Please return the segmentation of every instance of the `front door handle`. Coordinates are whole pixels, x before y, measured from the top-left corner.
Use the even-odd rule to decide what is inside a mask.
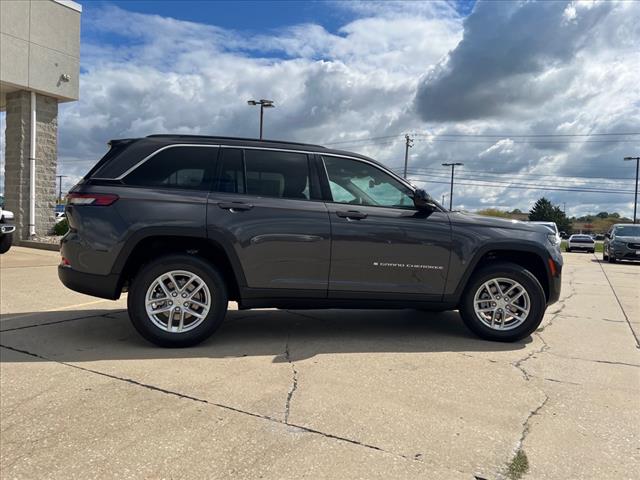
[[[237,211],[244,211],[252,209],[253,205],[245,203],[239,202],[222,202],[217,204],[221,209],[226,209],[232,212]]]
[[[336,214],[338,217],[350,219],[354,220],[358,220],[363,219],[367,217],[367,214],[359,211],[351,210],[349,211],[337,211]]]

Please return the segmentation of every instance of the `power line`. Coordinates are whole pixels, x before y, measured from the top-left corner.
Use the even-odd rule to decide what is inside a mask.
[[[561,191],[582,193],[605,194],[613,195],[617,194],[621,194],[628,195],[628,192],[614,192],[586,191],[579,189],[572,189],[552,188],[546,187],[544,188],[536,188],[536,190],[547,191]],[[458,185],[472,186],[479,187],[484,187],[497,186],[497,185],[486,184],[484,185],[462,182],[457,182]],[[500,187],[506,189],[531,189],[531,187],[509,186],[498,186]],[[439,181],[431,180],[433,181],[420,180],[426,183],[433,183],[449,185],[451,182],[443,181]]]
[[[510,133],[502,134],[488,134],[442,133],[421,133],[417,132],[410,135],[429,137],[445,137],[443,140],[447,138],[488,138],[492,139],[497,138],[503,139],[510,138],[565,138],[588,137],[639,136],[640,132],[625,132],[591,133],[569,134],[558,134],[554,133],[544,134],[514,134]],[[331,142],[324,143],[324,145],[353,144],[365,141],[403,137],[405,133],[400,133],[392,135],[369,137]],[[631,142],[636,140],[607,140],[606,142],[626,141]],[[577,143],[582,143],[586,141],[581,141]]]
[[[558,137],[591,137],[614,136],[636,136],[640,135],[640,132],[618,133],[609,132],[611,133],[596,133],[574,134],[495,134],[465,134],[461,133],[443,134],[415,133],[416,136],[429,136],[452,137],[480,137],[503,138],[507,137],[520,138]]]
[[[626,195],[634,192],[630,191],[607,189],[593,189],[568,187],[537,185],[531,185],[515,184],[507,182],[491,182],[487,180],[469,180],[475,183],[463,182],[458,182],[456,184],[479,187],[497,187],[505,189],[520,189],[550,191],[565,191],[570,192],[593,193],[622,194]],[[450,184],[450,182],[439,180],[433,180],[421,178],[417,178],[418,181],[429,183]],[[435,177],[439,179],[444,177]],[[408,178],[412,178],[411,174]]]
[[[544,188],[548,186],[562,188],[580,188],[585,190],[606,191],[624,193],[633,192],[630,190],[617,189],[607,188],[592,188],[589,186],[583,187],[579,185],[546,185],[518,183],[509,181],[492,180],[474,177],[472,176],[465,176],[463,173],[459,178],[466,180],[485,183],[495,185],[509,185],[520,186],[528,188]],[[449,175],[443,173],[423,174],[410,174],[410,176],[417,177],[449,178]]]
[[[516,172],[512,173],[508,172],[495,173],[470,169],[465,169],[465,173],[470,172],[477,176],[488,176],[501,178],[505,176],[516,177],[525,177],[523,178],[516,178],[516,180],[524,181],[529,179],[536,180],[543,180],[537,177],[551,177],[560,181],[582,181],[586,182],[591,181],[606,181],[613,182],[617,180],[634,180],[630,177],[606,177],[584,176],[574,175],[576,176],[566,176],[551,174],[536,174],[520,173]],[[423,173],[428,174],[437,173],[439,172],[425,168],[411,168],[411,173]]]

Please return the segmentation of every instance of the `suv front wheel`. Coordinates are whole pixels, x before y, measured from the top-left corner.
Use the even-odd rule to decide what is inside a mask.
[[[533,274],[521,266],[510,263],[501,263],[486,267],[476,272],[468,284],[462,299],[460,311],[463,320],[467,327],[482,338],[498,341],[517,341],[531,334],[541,323],[546,307],[546,299],[544,291],[540,283]]]
[[[213,266],[199,258],[187,255],[170,255],[158,259],[144,266],[132,281],[128,297],[128,310],[133,325],[144,338],[157,345],[164,347],[186,347],[198,344],[213,334],[225,317],[228,301],[226,286],[222,277]]]

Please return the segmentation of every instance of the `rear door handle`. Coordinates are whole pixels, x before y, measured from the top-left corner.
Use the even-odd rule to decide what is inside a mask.
[[[359,211],[349,210],[351,211],[337,211],[336,214],[338,217],[350,219],[357,220],[363,219],[367,217],[367,214]]]
[[[221,209],[226,209],[233,212],[234,211],[244,211],[249,210],[253,208],[253,205],[245,203],[239,202],[222,202],[217,204]]]

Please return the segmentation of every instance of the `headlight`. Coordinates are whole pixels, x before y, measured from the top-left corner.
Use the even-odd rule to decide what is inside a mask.
[[[559,240],[557,236],[554,234],[548,234],[547,237],[548,242],[552,245],[555,246],[559,244]]]

